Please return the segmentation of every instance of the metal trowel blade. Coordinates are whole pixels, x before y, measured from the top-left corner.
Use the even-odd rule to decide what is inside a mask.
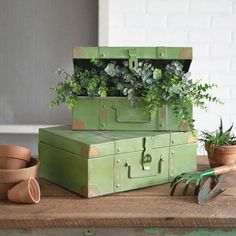
[[[203,185],[198,194],[198,204],[205,204],[210,201],[214,199],[219,195],[225,191],[225,189],[221,189],[220,187],[220,183],[221,183],[223,179],[223,175],[218,175],[220,176],[210,177],[208,178]]]

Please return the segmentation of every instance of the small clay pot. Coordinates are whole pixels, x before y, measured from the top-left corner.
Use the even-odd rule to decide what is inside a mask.
[[[209,163],[211,167],[212,168],[224,165],[230,164],[234,164],[236,161],[236,145],[228,146],[224,146],[214,147],[209,145],[205,145],[205,148],[208,154]]]
[[[20,146],[12,145],[0,145],[0,169],[14,169],[25,168],[27,165],[27,163],[30,159],[31,155],[31,151],[28,149]]]
[[[8,191],[8,200],[15,203],[39,203],[41,195],[40,190],[39,184],[35,178],[32,177],[27,180],[21,182],[16,185]]]
[[[12,187],[18,183],[25,180],[29,179],[31,177],[37,177],[39,168],[39,164],[40,164],[37,158],[31,157],[31,158],[26,168],[16,169],[0,169],[0,199],[5,199],[7,196],[7,191]]]

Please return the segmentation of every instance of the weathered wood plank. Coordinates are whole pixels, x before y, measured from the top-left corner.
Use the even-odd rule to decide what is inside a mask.
[[[223,181],[222,186],[228,188],[222,195],[213,201],[203,206],[196,203],[196,197],[192,196],[182,196],[183,186],[178,188],[177,196],[173,197],[169,196],[169,184],[161,185],[107,196],[99,197],[92,199],[85,199],[80,197],[44,180],[40,180],[40,184],[42,192],[42,199],[40,203],[36,205],[15,204],[5,201],[0,201],[0,228],[4,229],[11,228],[59,227],[236,227],[236,189],[235,185],[236,179],[236,174],[229,174]],[[202,170],[208,168],[206,158],[200,160]]]
[[[178,196],[174,197],[165,196],[121,196],[119,197],[108,196],[93,199],[71,198],[51,198],[46,197],[42,199],[41,203],[37,205],[18,205],[5,202],[0,204],[0,228],[34,227],[114,227],[122,226],[129,227],[219,227],[236,227],[236,196],[223,196],[204,206],[197,205],[195,197],[182,197]]]
[[[21,235],[28,236],[64,236],[105,236],[103,235],[111,236],[109,235],[116,236],[145,236],[149,235],[154,236],[165,236],[163,235],[174,236],[178,235],[193,236],[191,235],[200,236],[204,235],[211,236],[236,236],[236,228],[227,228],[229,229],[223,228],[212,229],[200,228],[88,228],[43,228],[45,229],[39,228],[33,229],[18,229],[4,230],[0,230],[0,236],[23,236]]]

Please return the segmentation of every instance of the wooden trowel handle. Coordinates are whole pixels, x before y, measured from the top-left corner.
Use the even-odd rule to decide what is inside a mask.
[[[215,175],[223,174],[236,171],[236,164],[231,164],[227,165],[224,165],[219,167],[213,168],[213,169],[215,173]]]

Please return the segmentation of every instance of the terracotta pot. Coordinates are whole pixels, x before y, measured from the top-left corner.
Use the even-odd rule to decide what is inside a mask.
[[[205,148],[208,154],[208,157],[210,165],[213,168],[218,166],[230,164],[234,164],[236,161],[236,145],[231,146],[227,146],[213,147],[209,145],[205,145]]]
[[[27,163],[30,159],[31,155],[31,151],[28,149],[20,146],[12,145],[0,145],[0,169],[14,169],[25,168],[27,165]]]
[[[32,177],[27,180],[21,182],[16,185],[8,191],[8,200],[15,203],[39,203],[41,195],[40,190],[39,184],[35,178]]]
[[[31,177],[37,177],[39,168],[39,162],[37,158],[31,157],[31,158],[26,168],[18,169],[0,169],[0,199],[3,199],[7,197],[7,191],[12,187],[18,183],[25,180],[29,179]]]
[[[0,199],[4,199],[8,196],[6,195],[8,191],[8,190],[12,188],[15,184],[16,183],[0,183]]]

